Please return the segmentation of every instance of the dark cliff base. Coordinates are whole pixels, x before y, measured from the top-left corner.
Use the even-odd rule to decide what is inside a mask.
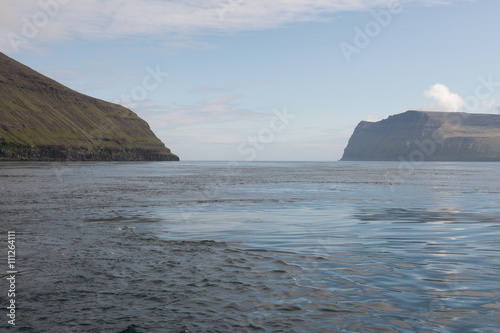
[[[341,161],[409,161],[413,162],[434,161],[465,161],[496,162],[500,161],[500,115],[488,114],[475,114],[448,112],[434,112],[408,111],[378,122],[360,122],[351,137],[342,157]]]
[[[179,157],[173,154],[166,154],[161,152],[138,148],[134,149],[120,149],[106,148],[90,150],[82,147],[48,146],[31,147],[16,145],[10,145],[8,146],[0,146],[0,161],[179,161]]]

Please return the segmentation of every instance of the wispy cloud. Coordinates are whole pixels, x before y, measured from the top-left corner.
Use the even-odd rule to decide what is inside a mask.
[[[327,18],[336,13],[348,11],[362,11],[386,6],[394,0],[277,0],[273,1],[257,0],[252,1],[224,0],[203,1],[199,0],[137,0],[133,1],[121,0],[88,0],[84,1],[68,0],[32,1],[4,0],[0,3],[0,33],[3,37],[0,41],[0,46],[4,47],[10,43],[8,33],[22,35],[22,31],[26,24],[33,24],[39,31],[34,42],[42,43],[49,41],[53,42],[79,38],[94,40],[116,39],[143,36],[164,40],[181,36],[203,35],[208,33],[229,32],[273,28],[296,22],[314,21]],[[400,0],[401,4],[440,5],[462,0],[445,1],[433,0]],[[48,19],[46,23],[38,25],[36,20],[43,19],[44,13]]]
[[[236,121],[253,120],[263,119],[269,116],[268,114],[242,108],[238,108],[233,101],[238,97],[236,96],[226,96],[217,98],[205,100],[194,105],[186,106],[182,106],[163,112],[144,112],[142,113],[148,122],[159,128],[174,128],[186,126],[207,125],[219,124]]]
[[[226,92],[238,89],[247,88],[258,84],[263,82],[265,81],[248,81],[244,82],[235,82],[230,84],[217,86],[215,85],[211,85],[199,86],[195,88],[188,92],[195,94],[214,93]]]
[[[181,151],[184,159],[208,159],[212,160],[223,159],[242,160],[242,156],[238,154],[237,147],[251,136],[256,134],[263,128],[269,125],[270,119],[276,116],[271,112],[262,112],[238,107],[236,103],[237,96],[226,96],[222,97],[204,100],[192,105],[184,106],[173,105],[164,108],[164,111],[144,111],[140,114],[150,125],[153,131],[174,151]],[[286,138],[280,134],[280,139],[273,140],[273,146],[278,145]]]

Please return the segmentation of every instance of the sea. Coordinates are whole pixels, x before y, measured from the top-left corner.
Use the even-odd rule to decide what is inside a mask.
[[[0,332],[104,332],[108,333],[161,332],[460,332],[500,332],[500,163],[311,162],[2,162],[0,166],[0,276]],[[15,267],[8,268],[8,244],[15,244]],[[15,300],[15,320],[13,325],[7,308]],[[14,274],[15,296],[8,296],[12,284]]]

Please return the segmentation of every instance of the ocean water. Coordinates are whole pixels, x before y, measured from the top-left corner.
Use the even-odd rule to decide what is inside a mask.
[[[7,280],[0,282],[0,330],[24,332],[381,332],[500,332],[500,165],[495,163],[427,163],[412,165],[393,162],[288,162],[70,163],[8,163],[0,163],[0,220],[3,276],[7,269],[7,231],[16,231],[16,327],[7,324]]]

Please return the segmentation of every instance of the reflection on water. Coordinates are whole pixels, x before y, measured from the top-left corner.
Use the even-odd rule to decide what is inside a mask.
[[[398,172],[398,163],[241,163],[236,167],[221,162],[203,163],[0,163],[2,230],[18,230],[19,260],[25,271],[20,277],[20,297],[24,303],[20,324],[29,332],[118,332],[133,324],[138,331],[152,332],[498,332],[500,325],[499,281],[500,223],[497,205],[500,198],[500,170],[495,163],[427,163],[396,181],[386,174]]]

